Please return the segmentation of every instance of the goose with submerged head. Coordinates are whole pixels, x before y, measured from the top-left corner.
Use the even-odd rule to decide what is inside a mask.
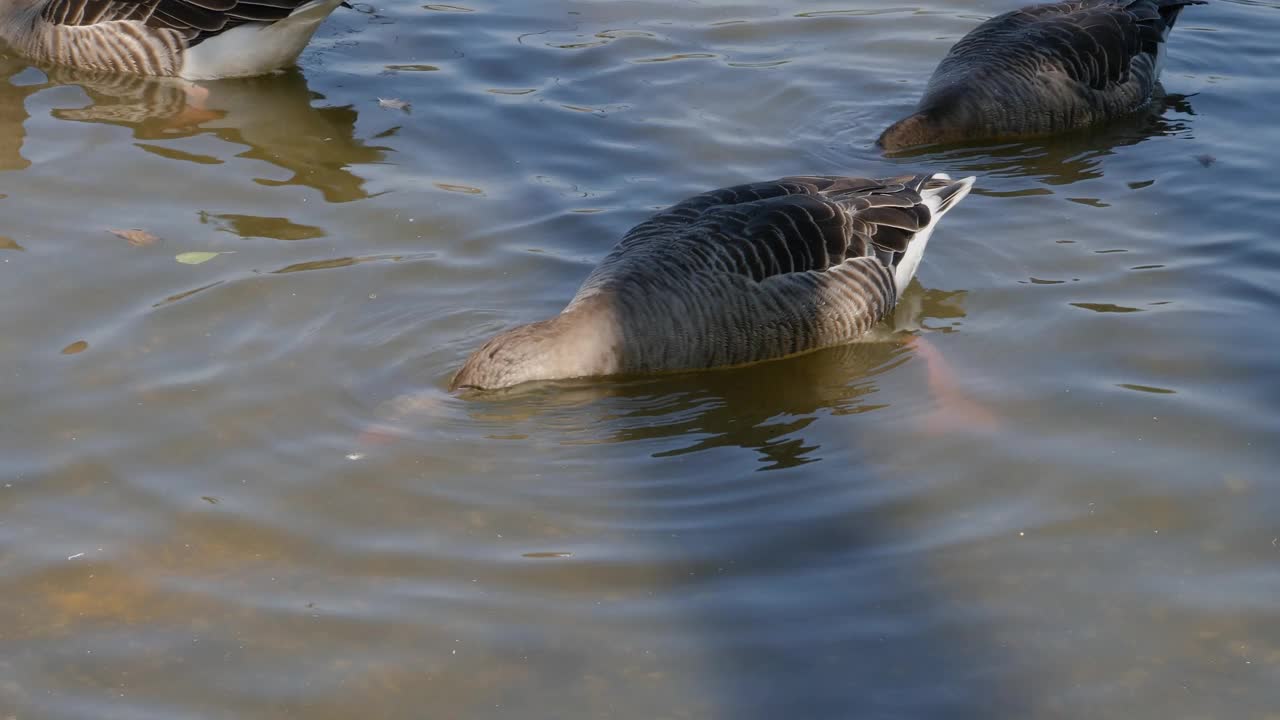
[[[827,176],[788,178],[721,189],[686,199],[632,229],[593,271],[560,315],[500,333],[474,352],[453,378],[450,388],[500,389],[531,381],[703,369],[747,364],[810,351],[855,340],[887,315],[914,275],[937,221],[968,194],[975,179],[954,180],[940,173],[878,179]]]
[[[1148,104],[1155,97],[1167,38],[1184,6],[1204,4],[1204,0],[1068,0],[1056,3],[1030,6],[988,19],[962,38],[939,64],[914,112],[887,128],[876,142],[888,151],[919,145],[975,140],[1041,136],[1081,128],[1129,114]]]

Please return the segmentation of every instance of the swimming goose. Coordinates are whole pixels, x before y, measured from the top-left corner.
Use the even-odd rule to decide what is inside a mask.
[[[343,0],[0,0],[0,36],[19,52],[37,60],[89,69],[198,80],[258,75],[291,66],[320,24]]]
[[[572,300],[558,316],[502,332],[473,353],[453,378],[450,388],[498,389],[530,381],[710,368],[745,364],[805,352],[854,340],[886,316],[913,276],[937,221],[969,193],[974,177],[955,181],[941,173],[878,179],[842,177],[792,177],[716,190],[688,198],[633,228],[590,274]]]
[[[1204,4],[1204,0],[1069,0],[1057,3],[1030,6],[991,18],[964,36],[938,65],[914,113],[884,130],[877,143],[889,150],[915,145],[1002,137],[1037,136],[1082,127],[1135,111],[1151,100],[1164,56],[1164,44],[1183,6]]]

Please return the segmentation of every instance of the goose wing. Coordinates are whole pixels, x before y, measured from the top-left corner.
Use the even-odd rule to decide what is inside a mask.
[[[1002,56],[1030,65],[1033,70],[1051,65],[1073,80],[1097,91],[1128,82],[1133,59],[1141,55],[1155,56],[1183,5],[1204,4],[1202,0],[1068,0],[1063,2],[1031,6],[993,18],[966,36],[953,48],[951,55],[994,58]]]
[[[238,25],[250,22],[277,22],[313,0],[47,0],[42,11],[43,19],[55,25],[84,26],[113,21],[136,21],[155,28],[176,30],[182,33],[191,46]]]
[[[928,227],[933,215],[919,192],[932,180],[930,174],[883,179],[824,176],[783,178],[773,181],[734,186],[694,196],[662,212],[631,230],[613,253],[615,260],[629,259],[631,271],[643,268],[655,273],[733,273],[759,281],[787,274],[830,270],[853,258],[874,257],[890,268],[916,233]]]

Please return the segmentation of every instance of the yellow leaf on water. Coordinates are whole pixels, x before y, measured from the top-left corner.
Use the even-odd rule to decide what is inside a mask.
[[[216,257],[221,254],[227,254],[222,252],[200,251],[189,252],[181,253],[175,256],[175,260],[180,263],[192,265],[204,263]]]
[[[61,351],[61,354],[68,355],[73,355],[82,352],[88,348],[89,344],[84,339],[70,344]]]
[[[160,238],[150,232],[140,229],[113,230],[107,231],[128,241],[132,246],[139,247],[147,247],[159,242]]]

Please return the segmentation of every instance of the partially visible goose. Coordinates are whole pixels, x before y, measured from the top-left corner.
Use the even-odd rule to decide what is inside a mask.
[[[343,0],[0,0],[0,36],[19,52],[37,60],[88,69],[197,80],[258,75],[292,66],[321,23]]]
[[[880,179],[837,177],[792,177],[716,190],[689,198],[632,229],[585,281],[571,302],[558,316],[502,332],[473,353],[453,379],[450,390],[466,387],[493,390],[532,381],[733,366],[791,355],[854,340],[884,318],[914,274],[938,219],[969,193],[974,177],[955,181],[940,173]]]
[[[915,145],[983,139],[1045,135],[1104,121],[1139,109],[1152,99],[1164,54],[1164,44],[1183,6],[1204,4],[1204,0],[1071,0],[1027,7],[986,20],[959,41],[937,67],[915,112],[884,130],[877,143],[889,150]]]

